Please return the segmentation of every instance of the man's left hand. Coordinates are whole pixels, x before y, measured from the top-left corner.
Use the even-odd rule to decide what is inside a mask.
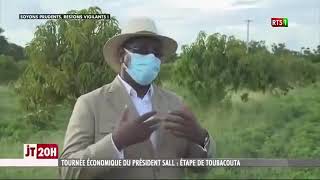
[[[206,129],[202,128],[198,122],[194,114],[185,106],[183,106],[181,110],[169,112],[170,113],[166,116],[165,121],[164,127],[177,137],[182,137],[186,138],[191,141],[202,146],[204,145],[204,142],[207,135],[207,133]]]

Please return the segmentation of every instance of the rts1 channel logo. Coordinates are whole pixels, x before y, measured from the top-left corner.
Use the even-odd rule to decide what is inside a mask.
[[[288,18],[271,18],[271,26],[274,27],[288,27]]]
[[[56,144],[24,144],[24,159],[58,159],[58,145]]]

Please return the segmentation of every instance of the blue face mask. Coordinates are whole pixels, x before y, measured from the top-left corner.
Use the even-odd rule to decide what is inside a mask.
[[[138,84],[143,85],[147,85],[152,83],[152,82],[157,76],[160,70],[160,66],[161,62],[159,58],[155,57],[155,55],[153,54],[149,54],[145,55],[141,54],[133,53],[125,49],[126,51],[130,56],[130,61],[126,70],[133,80],[135,80]]]

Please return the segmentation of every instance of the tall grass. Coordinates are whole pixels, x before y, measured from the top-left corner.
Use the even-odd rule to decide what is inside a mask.
[[[64,135],[66,127],[71,111],[71,107],[66,105],[57,107],[58,111],[54,119],[57,124],[58,129],[56,130],[40,131],[32,129],[24,124],[22,116],[23,116],[23,113],[19,106],[17,95],[9,88],[6,86],[0,86],[0,145],[1,143],[0,152],[0,158],[23,158],[23,144],[32,143],[55,143],[62,147],[63,143]],[[28,167],[28,168],[15,167],[7,168],[0,167],[0,179],[17,178],[40,179],[47,179],[49,178],[54,179],[58,178],[58,173],[57,168],[44,167],[32,168]],[[20,124],[23,126],[16,126],[11,124]],[[13,129],[16,127],[17,129]]]
[[[195,98],[185,90],[180,90],[175,85],[165,84],[170,89],[177,89],[185,99],[187,104],[191,104],[193,109],[203,124],[213,136],[217,145],[217,153],[216,157],[223,158],[287,158],[296,159],[300,158],[309,159],[320,157],[320,86],[315,84],[306,88],[293,89],[287,96],[274,96],[266,94],[250,93],[248,102],[243,102],[239,100],[240,94],[235,94],[230,102],[226,101],[218,106],[214,104],[206,107],[195,105]],[[204,178],[241,178],[245,179],[256,178],[306,178],[313,179],[320,178],[320,168],[288,168],[282,167],[274,168],[214,168],[205,177],[198,176]]]
[[[187,91],[171,84],[165,83],[162,85],[176,92],[185,99],[186,104],[188,104],[198,117],[201,122],[213,136],[217,144],[217,152],[216,157],[223,158],[243,158],[247,157],[254,158],[320,158],[320,85],[314,85],[304,88],[294,89],[288,95],[276,97],[277,96],[258,94],[249,94],[249,102],[241,102],[238,94],[235,94],[232,99],[219,105],[214,104],[204,107],[197,103],[196,98]],[[29,135],[21,140],[20,139],[4,136],[9,134],[3,134],[0,139],[1,146],[0,153],[1,158],[22,158],[22,145],[25,143],[57,143],[61,148],[63,142],[64,134],[72,108],[73,107],[63,105],[58,107],[57,114],[54,119],[58,126],[58,130],[51,130],[34,132],[30,129]],[[320,168],[274,168],[214,168],[206,175],[189,174],[188,178],[240,178],[244,179],[257,178],[320,178]],[[18,122],[21,113],[18,104],[16,95],[7,87],[0,86],[0,111],[1,115],[0,120],[2,130],[9,124]],[[0,168],[0,178],[29,178],[34,179],[53,178],[57,178],[57,168]],[[24,129],[8,129],[11,131],[24,131]]]

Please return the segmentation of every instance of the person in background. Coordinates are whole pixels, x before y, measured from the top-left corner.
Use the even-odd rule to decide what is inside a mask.
[[[193,158],[211,158],[215,153],[215,142],[205,128],[201,127],[197,118],[183,103],[181,99],[173,93],[156,86],[153,82],[159,73],[161,64],[165,62],[166,58],[176,52],[177,42],[171,38],[158,34],[155,23],[149,18],[142,17],[131,19],[126,26],[122,29],[122,33],[113,37],[107,41],[103,49],[104,58],[108,64],[117,74],[114,80],[109,84],[103,86],[78,98],[71,116],[66,133],[63,151],[60,158],[65,159],[168,159]],[[184,178],[184,168],[164,167],[131,167],[115,168],[99,167],[95,168],[89,167],[61,167],[59,171],[61,178],[67,179],[72,178],[109,179],[125,179],[129,178],[142,179],[153,179]]]

